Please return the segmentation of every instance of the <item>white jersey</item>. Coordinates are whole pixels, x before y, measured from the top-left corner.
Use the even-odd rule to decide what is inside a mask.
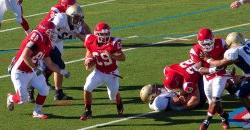
[[[154,111],[163,111],[167,109],[169,106],[170,108],[170,102],[172,97],[175,96],[175,93],[166,91],[162,91],[161,94],[156,97],[152,103],[149,103],[149,108]]]
[[[57,13],[53,19],[52,21],[55,25],[58,32],[57,31],[58,35],[58,39],[52,44],[57,47],[62,54],[63,48],[63,40],[68,39],[70,39],[75,38],[75,34],[80,33],[82,29],[82,28],[80,25],[79,28],[70,27],[70,25],[68,23],[68,16],[64,13]]]
[[[235,48],[233,48],[229,49],[225,52],[224,57],[225,58],[231,61],[236,61],[235,64],[237,66],[242,69],[242,70],[245,74],[246,77],[250,77],[250,43],[249,41],[247,42],[243,45],[239,47]]]

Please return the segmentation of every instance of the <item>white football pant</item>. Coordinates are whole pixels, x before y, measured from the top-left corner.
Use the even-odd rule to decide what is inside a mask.
[[[209,105],[212,101],[212,97],[216,97],[219,98],[221,97],[223,92],[225,88],[225,87],[227,80],[231,77],[225,76],[217,76],[212,79],[208,80],[204,77],[206,76],[203,76],[204,87],[204,91],[206,96],[208,100]]]
[[[16,17],[16,21],[19,23],[22,23],[22,9],[21,5],[17,4],[16,0],[0,0],[0,22],[2,22],[4,14],[7,10],[8,9],[12,11]]]
[[[24,72],[14,69],[12,69],[11,74],[11,79],[13,83],[15,90],[19,95],[20,96],[20,100],[19,104],[20,104],[24,103],[28,101],[28,92],[27,87],[31,85],[36,89],[37,89],[39,94],[42,96],[47,96],[49,93],[49,87],[47,85],[45,78],[43,74],[41,74],[38,76],[34,73],[32,72],[28,73]]]
[[[106,85],[107,86],[107,90],[109,97],[110,100],[114,101],[116,100],[116,96],[119,90],[119,79],[118,77],[111,74],[107,74],[103,73],[96,69],[94,69],[89,75],[86,79],[86,82],[84,86],[84,91],[92,92],[94,89],[102,85]],[[113,74],[119,75],[119,73],[118,69],[112,72],[115,73]]]

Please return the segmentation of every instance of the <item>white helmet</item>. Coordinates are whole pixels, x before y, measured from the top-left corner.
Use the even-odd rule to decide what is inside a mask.
[[[226,41],[226,45],[227,44],[229,48],[234,46],[238,46],[244,44],[245,44],[245,39],[243,35],[241,33],[237,32],[232,32],[228,34],[225,41]]]
[[[66,11],[66,13],[69,17],[69,24],[74,26],[78,26],[81,25],[84,17],[83,12],[81,8],[78,4],[74,4],[74,5],[69,6]]]
[[[147,102],[146,103],[151,101],[154,100],[155,97],[158,96],[160,92],[157,86],[158,85],[147,84],[149,85],[145,85],[141,90],[140,93],[140,97],[143,102]]]

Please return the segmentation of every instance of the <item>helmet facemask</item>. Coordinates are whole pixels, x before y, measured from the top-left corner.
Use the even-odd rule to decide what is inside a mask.
[[[202,41],[198,40],[199,45],[202,47],[203,51],[207,52],[211,52],[209,51],[213,50],[214,46],[214,39],[210,40],[212,39],[206,39]]]
[[[78,28],[82,25],[84,17],[79,15],[73,15],[68,17],[69,19],[69,25],[73,26],[74,28]]]
[[[100,45],[108,43],[109,39],[110,41],[111,33],[109,29],[103,29],[100,31],[94,31],[94,33],[98,38],[98,44],[102,44]]]
[[[68,19],[69,25],[77,28],[81,26],[83,22],[84,17],[83,12],[81,8],[78,4],[75,4],[69,7],[68,8],[66,11],[67,16],[68,14]]]

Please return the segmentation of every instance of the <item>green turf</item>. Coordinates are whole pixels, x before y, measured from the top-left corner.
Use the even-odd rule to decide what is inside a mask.
[[[145,46],[145,45],[165,40],[164,37],[171,37],[175,38],[190,35],[196,33],[200,27],[209,27],[213,29],[219,29],[249,22],[249,14],[250,8],[246,6],[236,10],[232,10],[228,7],[231,1],[191,0],[179,0],[175,1],[161,0],[116,0],[116,1],[84,7],[85,17],[85,21],[93,28],[96,23],[102,20],[108,22],[112,28],[112,35],[123,38],[123,48],[137,48],[125,52],[127,56],[127,60],[120,64],[120,73],[125,78],[120,81],[121,85],[120,89],[125,105],[125,115],[130,116],[149,112],[148,105],[140,102],[139,97],[139,90],[143,85],[151,83],[161,83],[163,78],[162,72],[165,65],[179,62],[188,58],[188,51],[195,40],[195,37],[188,38],[188,41],[174,41],[153,46]],[[50,119],[46,120],[39,120],[31,118],[31,113],[33,108],[33,104],[18,105],[12,113],[5,109],[6,93],[15,91],[9,77],[0,79],[0,129],[17,129],[21,130],[34,129],[77,129],[111,121],[121,119],[116,117],[116,112],[115,105],[111,103],[108,99],[107,93],[104,87],[96,90],[93,94],[94,99],[93,104],[93,119],[83,122],[79,120],[79,115],[82,114],[83,107],[82,94],[82,87],[89,72],[85,71],[82,62],[75,62],[77,63],[67,64],[67,69],[71,72],[72,77],[64,81],[64,91],[69,95],[75,97],[71,105],[65,106],[57,106],[53,100],[54,90],[51,90],[43,111],[49,114]],[[99,129],[144,129],[191,130],[198,129],[199,124],[205,116],[206,112],[206,107],[198,110],[178,112],[166,112],[154,114],[139,118],[121,122],[102,127]],[[22,29],[5,32],[0,32],[0,76],[7,74],[6,69],[11,59],[15,54],[15,50],[4,52],[2,50],[18,49],[21,42],[24,37]],[[47,12],[54,2],[50,0],[32,0],[30,1],[24,0],[24,15],[30,15],[43,12]],[[82,46],[82,41],[65,41],[65,51],[64,58],[66,62],[83,58],[85,50]],[[229,31],[238,31],[242,32],[249,38],[249,30],[250,26],[244,26],[215,33],[217,37],[224,37]],[[235,108],[241,106],[237,101],[229,97],[224,97],[226,110],[230,111]],[[11,28],[19,27],[15,20],[4,22],[0,31]],[[43,15],[26,18],[34,29],[38,22],[42,19]],[[216,116],[210,129],[215,130],[221,129],[219,123],[219,118]],[[103,1],[101,0],[78,0],[80,4],[88,4]],[[14,18],[11,12],[7,12],[4,19]],[[125,39],[130,36],[139,36],[135,38]],[[236,130],[241,128],[232,128]]]

